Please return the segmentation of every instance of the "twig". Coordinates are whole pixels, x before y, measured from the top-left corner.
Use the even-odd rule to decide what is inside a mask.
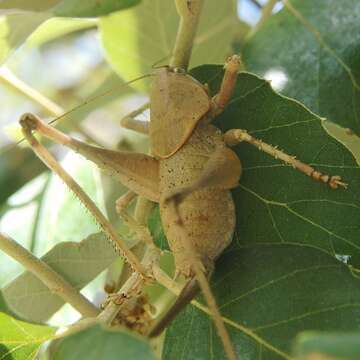
[[[262,8],[262,12],[261,16],[259,20],[256,24],[248,34],[247,36],[247,40],[253,36],[261,27],[268,19],[272,14],[273,9],[276,4],[279,0],[268,0],[268,1]]]
[[[50,289],[50,291],[56,294],[73,307],[84,317],[96,317],[99,313],[99,309],[89,301],[48,265],[40,259],[36,257],[15,241],[4,234],[0,233],[0,249],[17,261],[32,273]]]
[[[117,293],[117,295],[126,298],[130,298],[134,294],[138,293],[141,289],[145,282],[143,278],[137,273],[133,273],[128,279]],[[98,320],[108,325],[110,325],[117,315],[121,308],[124,303],[119,303],[110,301],[102,313],[98,315]],[[143,259],[141,263],[144,268],[149,268],[153,264],[157,262],[159,255],[159,250],[155,246],[150,246],[148,245]]]
[[[261,9],[264,7],[256,0],[250,0],[257,8]]]
[[[176,67],[181,68],[186,70],[188,66],[195,37],[204,0],[175,0],[178,13],[180,17],[180,22],[172,57],[170,64],[171,67]]]
[[[153,204],[148,199],[138,196],[135,211],[135,219],[141,224],[146,225]],[[145,244],[141,242],[131,250],[137,252],[137,250],[142,251],[144,245],[146,248],[145,253],[141,262],[142,266],[146,269],[158,260],[159,256],[159,250],[153,245]],[[131,292],[136,292],[145,283],[137,273],[133,273],[127,279],[121,288],[117,293],[119,296],[124,295],[129,296]],[[99,320],[104,323],[110,325],[118,313],[121,309],[121,304],[110,301],[102,313],[98,317]]]
[[[17,77],[6,67],[3,65],[0,69],[0,81],[6,85],[11,86],[15,90],[28,98],[38,104],[49,112],[52,116],[58,117],[62,115],[64,111],[61,107],[45,96],[33,88],[28,85]]]

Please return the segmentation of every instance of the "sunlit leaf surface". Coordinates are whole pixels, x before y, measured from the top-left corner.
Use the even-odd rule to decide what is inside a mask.
[[[295,347],[296,360],[356,360],[360,358],[360,333],[332,333],[310,332],[306,332],[299,335]]]
[[[126,80],[130,80],[141,75],[147,74],[152,70],[152,65],[168,64],[170,59],[178,25],[178,15],[173,1],[163,0],[145,0],[137,7],[102,18],[100,22],[100,31],[107,58],[118,73]],[[204,9],[202,14],[191,60],[192,67],[203,63],[223,63],[224,59],[229,53],[238,21],[236,17],[236,4],[233,0],[224,2],[220,6],[217,0],[204,1]]]
[[[254,37],[249,40],[243,51],[243,58],[247,70],[255,72],[276,82],[280,77],[284,79],[281,88],[284,94],[298,99],[318,114],[345,127],[349,127],[360,135],[360,125],[358,120],[360,111],[360,64],[359,59],[360,37],[360,25],[359,21],[360,2],[356,0],[341,0],[286,0],[284,9],[269,19]]]
[[[76,288],[80,290],[106,268],[116,259],[117,255],[105,236],[100,234],[96,234],[91,236],[79,243],[65,242],[59,244],[42,257],[42,260],[58,273],[72,285]],[[2,293],[5,300],[10,309],[22,318],[29,321],[40,322],[48,320],[64,303],[63,299],[53,293],[35,276],[29,272],[25,272],[18,277],[4,288]]]
[[[242,162],[244,172],[239,186],[233,193],[237,210],[237,227],[231,247],[219,260],[213,282],[213,286],[221,311],[228,320],[230,333],[239,354],[252,359],[262,356],[266,359],[289,359],[291,352],[291,345],[296,333],[307,329],[330,330],[352,330],[358,327],[358,280],[346,265],[338,260],[339,255],[349,255],[351,265],[359,267],[360,212],[359,199],[359,168],[348,150],[325,132],[321,124],[322,120],[297,102],[276,94],[271,88],[269,83],[251,74],[242,73],[239,77],[235,93],[229,105],[218,119],[216,124],[224,131],[231,128],[246,128],[251,134],[284,150],[322,171],[341,175],[349,185],[348,189],[333,190],[281,163],[248,144],[238,145],[236,150]],[[201,360],[213,356],[218,359],[225,358],[209,318],[190,305],[186,311],[175,322],[168,332],[165,345],[165,359],[189,359],[195,356]],[[192,72],[203,82],[207,82],[214,94],[222,77],[221,67],[203,66]]]
[[[53,357],[54,360],[73,360],[82,359],[95,360],[99,359],[114,360],[127,360],[131,359],[138,360],[153,360],[155,357],[150,348],[149,344],[143,339],[128,332],[123,330],[107,329],[99,325],[95,325],[80,332],[74,334],[64,339],[59,345]]]
[[[25,359],[30,360],[35,358],[39,348],[42,343],[52,338],[56,329],[51,327],[35,325],[19,321],[3,313],[0,313],[0,358],[6,360],[23,360]]]

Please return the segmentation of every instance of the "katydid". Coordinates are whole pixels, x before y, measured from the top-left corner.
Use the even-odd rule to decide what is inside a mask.
[[[150,137],[151,155],[107,150],[84,143],[58,131],[31,114],[24,114],[20,121],[25,135],[34,149],[51,168],[55,169],[57,165],[52,163],[42,152],[43,147],[33,137],[32,132],[36,131],[49,138],[74,150],[95,163],[102,169],[128,187],[130,191],[117,203],[119,214],[145,242],[151,243],[151,237],[148,231],[126,212],[126,206],[135,196],[139,195],[159,204],[162,224],[175,260],[177,277],[184,277],[186,281],[183,291],[168,314],[148,332],[150,337],[158,335],[175,315],[179,309],[196,295],[198,288],[202,290],[211,312],[229,360],[237,358],[208,283],[208,279],[214,267],[214,262],[231,242],[235,225],[235,209],[230,190],[238,184],[241,174],[241,164],[239,158],[229,147],[245,141],[292,166],[314,179],[327,183],[331,188],[346,187],[339,176],[330,176],[322,174],[311,167],[277,149],[254,138],[243,129],[231,129],[224,134],[210,123],[217,115],[221,113],[231,97],[235,85],[240,62],[238,56],[232,56],[226,61],[224,78],[218,94],[213,97],[209,95],[206,87],[180,69],[165,67],[157,70],[154,77],[150,99],[150,122],[149,127],[141,125],[136,119],[126,117],[126,127],[143,132],[148,132]],[[151,267],[145,269],[140,262],[125,245],[99,212],[94,211],[94,204],[86,204],[106,232],[128,261],[135,272],[140,273],[144,281],[154,277]],[[66,182],[78,196],[86,203],[86,199],[80,195],[76,186],[70,180]]]

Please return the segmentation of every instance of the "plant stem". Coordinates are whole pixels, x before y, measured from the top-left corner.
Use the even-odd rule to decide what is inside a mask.
[[[131,296],[139,293],[144,285],[144,279],[137,273],[133,273],[127,280],[121,288],[117,293],[119,297],[123,297],[123,295],[126,295],[126,298],[131,298]],[[99,313],[98,320],[108,325],[110,325],[115,318],[118,313],[121,309],[123,303],[118,303],[110,301],[102,313]],[[144,268],[148,268],[150,266],[158,260],[159,253],[158,249],[154,246],[150,246],[148,245],[143,259],[141,263]]]
[[[194,41],[204,0],[175,0],[178,13],[180,17],[180,22],[176,39],[172,58],[170,62],[170,67],[181,68],[186,70],[189,64],[191,53]]]
[[[4,234],[0,233],[0,249],[24,266],[28,271],[32,273],[50,289],[50,291],[56,294],[73,307],[84,317],[96,317],[99,313],[99,309],[89,301],[48,265],[43,261],[35,256],[15,241]]]
[[[261,16],[259,20],[250,32],[248,33],[247,38],[248,39],[252,37],[261,27],[268,19],[272,14],[273,9],[276,4],[279,0],[268,0],[268,1],[262,8],[262,12]]]
[[[143,257],[141,263],[144,268],[148,268],[152,264],[158,260],[159,252],[155,245],[151,245],[140,242],[131,250],[136,252],[136,254],[143,252],[143,246],[145,245],[146,249]],[[125,267],[127,279],[121,288],[117,293],[120,296],[124,294],[128,296],[133,292],[137,293],[145,283],[138,273],[133,273],[129,277]],[[149,200],[139,196],[137,200],[135,211],[135,219],[141,224],[146,225],[149,214],[153,205]],[[110,301],[102,313],[98,317],[99,320],[104,323],[110,325],[118,313],[121,309],[122,304],[118,304],[114,302]]]
[[[262,9],[263,6],[256,0],[251,0],[251,1],[258,9]]]
[[[45,109],[52,115],[56,117],[60,116],[65,112],[62,108],[39,92],[33,88],[28,85],[13,74],[8,68],[3,66],[0,70],[0,83],[2,83],[9,86],[21,94],[38,104]]]

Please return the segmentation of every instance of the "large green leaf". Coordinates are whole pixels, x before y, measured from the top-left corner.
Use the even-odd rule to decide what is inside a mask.
[[[39,26],[31,35],[26,42],[31,46],[38,46],[48,42],[64,36],[71,33],[82,30],[92,27],[96,26],[97,22],[96,19],[60,18],[54,18],[50,19],[44,23]]]
[[[295,349],[295,354],[298,360],[317,360],[315,359],[324,360],[358,360],[360,357],[360,333],[333,333],[311,332],[306,332],[298,336]]]
[[[59,178],[56,174],[52,173],[50,177],[50,181],[43,199],[41,213],[36,235],[36,240],[35,253],[41,255],[47,250],[51,249],[54,245],[63,241],[80,241],[88,236],[101,230],[91,215],[87,212],[85,207],[78,200],[71,191]],[[82,188],[103,212],[105,210],[99,169],[92,163],[86,160],[76,153],[69,152],[63,160],[62,165],[79,184]]]
[[[99,25],[106,56],[116,71],[126,80],[130,80],[138,76],[149,73],[156,62],[168,63],[172,52],[176,35],[179,19],[175,6],[174,1],[162,0],[144,0],[140,6],[102,18]],[[215,0],[209,0],[204,3],[204,7],[200,22],[198,34],[196,38],[191,61],[192,66],[198,65],[204,62],[211,63],[222,63],[229,52],[238,21],[236,15],[236,4],[233,0],[220,3]]]
[[[15,13],[0,17],[0,64],[6,61],[9,56],[20,46],[37,27],[51,16],[51,15],[44,13],[28,12],[26,13]],[[1,2],[0,5],[1,8]]]
[[[118,360],[127,360],[131,359],[138,360],[149,360],[156,359],[150,348],[149,344],[140,337],[133,335],[127,331],[121,330],[108,329],[99,325],[95,325],[67,337],[59,344],[53,357],[54,360],[69,360],[86,359],[91,360],[95,359]]]
[[[324,184],[317,182],[274,159],[248,144],[241,144],[235,149],[241,159],[244,171],[239,186],[233,193],[237,211],[236,230],[231,249],[220,258],[212,283],[222,312],[230,324],[229,329],[239,355],[252,360],[261,356],[266,359],[290,359],[291,344],[298,332],[306,330],[354,330],[359,326],[358,311],[359,284],[348,266],[336,259],[340,255],[349,255],[351,264],[359,268],[360,209],[359,200],[359,168],[350,152],[323,130],[321,119],[297,102],[279,95],[273,91],[269,83],[249,73],[240,73],[232,100],[216,123],[224,131],[231,128],[245,128],[253,135],[284,150],[324,172],[341,175],[349,185],[348,189],[332,190]],[[221,346],[207,317],[190,305],[168,331],[164,351],[164,359],[191,358],[206,359],[212,356],[217,359],[224,358]],[[208,83],[213,94],[218,89],[223,72],[219,66],[203,66],[191,72],[201,81]]]
[[[4,0],[0,2],[0,14],[5,16],[0,16],[0,64],[7,60],[14,50],[24,43],[27,38],[44,22],[53,16],[64,17],[94,17],[106,15],[112,12],[122,10],[138,4],[142,0],[91,0],[85,1],[59,0],[37,0],[33,1],[23,0]],[[52,26],[51,31],[47,34],[46,38],[54,38],[58,33],[63,34],[70,31],[86,27],[90,24],[77,20],[73,20],[71,25],[69,22],[65,24],[67,29]],[[38,39],[41,36],[37,35]]]
[[[17,320],[5,314],[0,313],[0,359],[7,360],[22,360],[26,359],[28,360],[35,359],[36,355],[41,344],[46,341],[51,339],[55,332],[55,328],[30,324]]]
[[[58,273],[64,277],[71,285],[80,290],[100,273],[108,267],[116,259],[117,255],[104,235],[100,234],[94,234],[79,243],[65,242],[57,245],[41,258],[42,260]],[[30,272],[26,271],[5,287],[2,292],[3,297],[10,309],[12,311],[25,320],[36,322],[42,322],[47,320],[58,310],[64,305],[64,301],[57,295],[53,293],[34,275]]]
[[[243,50],[243,57],[247,70],[255,72],[263,76],[265,74],[271,75],[271,71],[276,70],[283,72],[286,77],[286,83],[283,90],[285,94],[300,100],[312,110],[324,117],[341,125],[352,129],[360,135],[360,124],[358,120],[360,111],[360,60],[359,56],[360,42],[360,25],[359,20],[360,4],[359,0],[286,0],[284,9],[270,18],[254,37],[249,40]]]
[[[238,245],[221,257],[217,264],[217,269],[212,280],[212,287],[239,358],[252,360],[259,359],[273,360],[290,359],[292,342],[297,333],[305,329],[336,331],[353,331],[360,326],[359,309],[360,283],[347,266],[324,252],[309,246],[278,244],[256,245],[246,247]],[[192,305],[188,305],[167,330],[162,359],[226,359],[225,355],[210,318]]]
[[[56,16],[73,17],[92,17],[105,15],[115,11],[118,11],[138,4],[142,0],[89,0],[76,2],[69,0],[36,0],[30,2],[26,0],[4,0],[0,2],[0,9],[5,13],[17,13],[26,11],[43,12],[47,12]]]
[[[148,226],[155,243],[160,249],[165,250],[169,250],[169,246],[162,226],[161,221],[160,215],[160,211],[158,206],[156,206],[151,212],[149,216],[148,222]]]
[[[122,10],[133,6],[138,4],[142,0],[93,0],[81,1],[63,0],[56,5],[53,10],[54,15],[58,16],[73,17],[88,17],[101,16],[106,15],[112,12]]]
[[[351,255],[351,264],[356,267],[360,267],[360,171],[350,152],[325,132],[322,126],[322,120],[299,103],[279,95],[273,91],[269,83],[249,73],[243,73],[239,75],[233,98],[216,123],[224,131],[231,128],[245,128],[253,135],[270,144],[275,145],[301,160],[312,165],[322,172],[342,176],[343,180],[349,184],[348,189],[333,190],[324,184],[313,180],[246,143],[240,145],[235,148],[242,162],[243,172],[239,187],[233,192],[237,210],[237,223],[234,241],[246,244],[277,242],[290,243],[309,244],[322,249],[333,255]],[[207,82],[214,93],[222,77],[221,67],[204,66],[193,71],[202,82]]]

